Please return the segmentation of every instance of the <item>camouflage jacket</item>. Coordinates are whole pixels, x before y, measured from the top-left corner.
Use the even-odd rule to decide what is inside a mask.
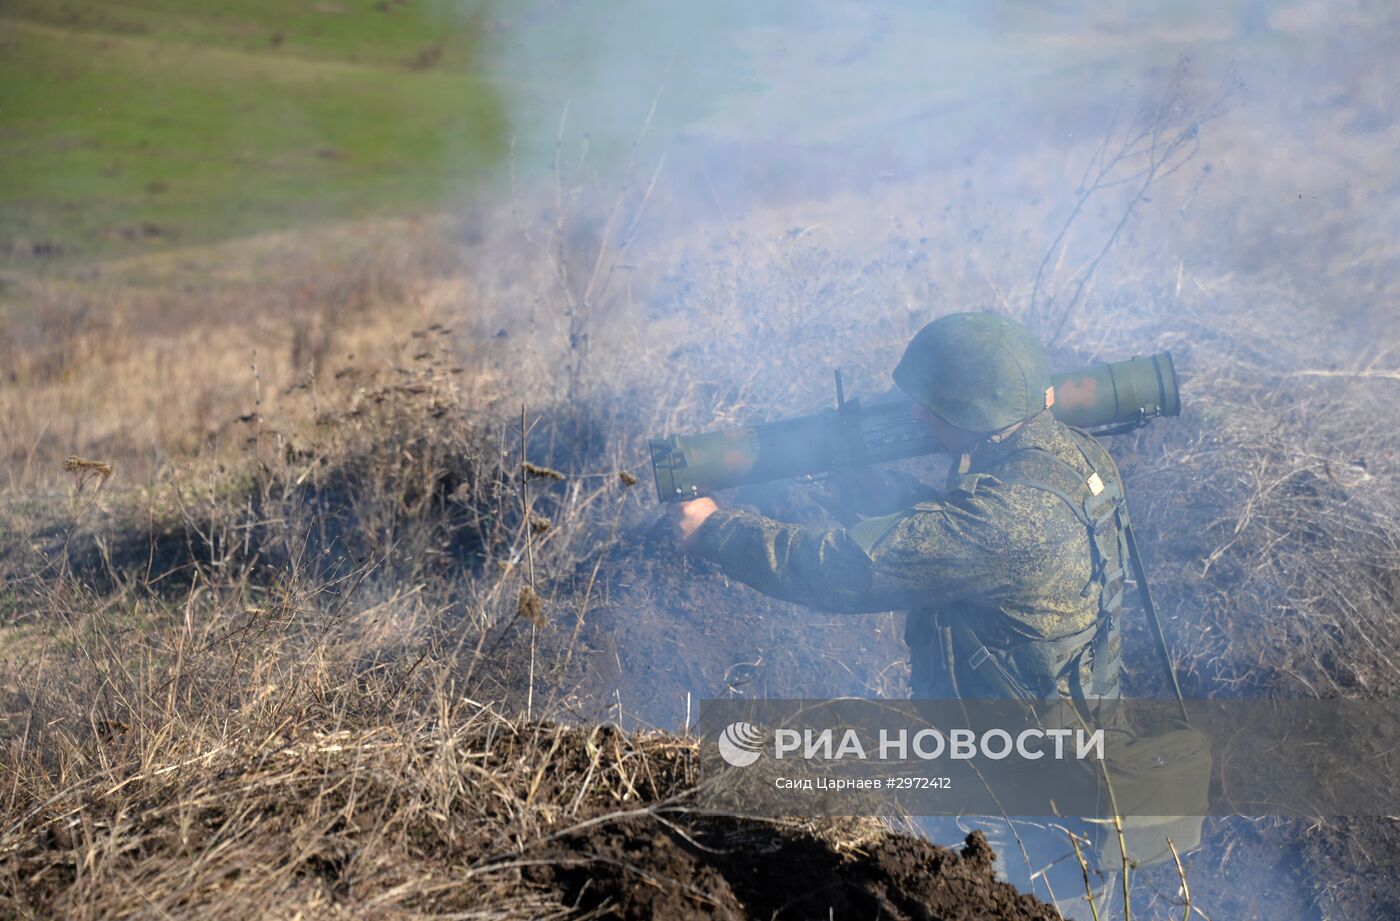
[[[695,533],[693,552],[718,563],[727,575],[767,594],[821,610],[853,613],[908,609],[905,637],[911,649],[913,694],[917,697],[1053,697],[1069,692],[1070,673],[1090,674],[1091,643],[1104,623],[1099,595],[1121,597],[1124,560],[1116,533],[1103,569],[1118,577],[1115,585],[1096,580],[1095,554],[1086,525],[1068,503],[1085,481],[1110,496],[1122,496],[1122,480],[1106,451],[1090,436],[1068,428],[1045,411],[1005,436],[980,442],[951,474],[943,495],[887,516],[866,519],[849,528],[825,531],[784,524],[745,511],[719,510]],[[1110,654],[1103,657],[1116,693],[1118,645],[1115,627]],[[1044,669],[1047,656],[1061,673],[1049,681],[1025,673]],[[1052,480],[1059,469],[1060,494],[1024,483]]]

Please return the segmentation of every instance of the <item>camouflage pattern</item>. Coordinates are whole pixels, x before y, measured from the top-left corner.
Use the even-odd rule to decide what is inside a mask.
[[[908,345],[892,376],[897,386],[921,405],[956,427],[973,432],[995,432],[1046,410],[1051,378],[1046,350],[1025,325],[992,313],[955,313],[940,318],[924,326]]]
[[[1059,460],[1085,478],[1097,471],[1109,495],[1123,483],[1106,451],[1087,435],[1060,424],[1049,412],[1039,413],[1011,432],[982,440],[950,474],[945,493],[890,515],[866,519],[849,528],[823,531],[777,522],[748,512],[720,509],[695,533],[694,552],[718,563],[727,575],[769,595],[825,611],[852,613],[909,610],[905,635],[911,650],[914,697],[1054,697],[1071,693],[1066,675],[1051,679],[1055,687],[1037,686],[1033,677],[1007,684],[997,665],[1015,673],[1018,662],[1088,650],[1100,617],[1101,582],[1096,582],[1088,531],[1066,501],[1048,491],[1013,481],[1046,481],[1045,462]],[[1121,572],[1125,563],[1114,539],[1108,568]],[[1078,668],[1085,687],[1092,653],[1079,655]],[[1116,687],[1118,647],[1115,629],[1109,658]]]

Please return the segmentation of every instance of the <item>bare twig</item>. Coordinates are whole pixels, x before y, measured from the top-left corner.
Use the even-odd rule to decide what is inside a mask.
[[[1198,153],[1200,126],[1223,115],[1237,87],[1232,82],[1214,101],[1198,112],[1191,112],[1183,102],[1187,63],[1182,59],[1160,100],[1118,136],[1123,105],[1121,101],[1095,154],[1088,161],[1072,207],[1040,261],[1032,285],[1027,317],[1038,326],[1048,345],[1055,344],[1093,280],[1098,269],[1154,186],[1186,165]],[[1089,202],[1108,190],[1124,185],[1132,189],[1118,219],[1088,262],[1072,275],[1069,297],[1062,302],[1054,294],[1045,294],[1049,279],[1048,268],[1053,258],[1063,262],[1070,230],[1080,218]]]
[[[1100,915],[1095,901],[1090,879],[1089,867],[1080,847],[1077,837],[1073,831],[1067,831],[1077,860],[1080,866],[1087,901],[1094,921],[1100,921]]]

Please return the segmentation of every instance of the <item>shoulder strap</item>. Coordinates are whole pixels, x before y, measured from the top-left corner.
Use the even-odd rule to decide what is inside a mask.
[[[1184,704],[1184,700],[1160,618],[1151,594],[1150,587],[1130,519],[1125,494],[1123,499],[1120,525],[1126,551],[1136,584],[1140,601],[1151,627],[1155,646],[1160,662],[1169,679],[1183,721],[1189,726],[1190,722]],[[1087,432],[1071,428],[1075,442],[1081,453],[1095,467],[1085,448],[1085,443],[1093,444],[1121,483],[1121,475],[1111,454],[1106,450]]]
[[[1154,643],[1161,662],[1170,680],[1183,721],[1189,726],[1190,722],[1163,628],[1152,598],[1145,571],[1130,522],[1124,520],[1124,533],[1135,578],[1138,587],[1139,597],[1153,631]]]

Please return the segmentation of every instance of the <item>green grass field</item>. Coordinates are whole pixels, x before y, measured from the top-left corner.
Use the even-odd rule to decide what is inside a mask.
[[[218,3],[187,0],[20,2],[0,3],[0,255],[88,259],[210,241],[272,227],[374,215],[441,203],[499,161],[508,145],[505,106],[481,69],[483,26],[456,8],[358,0],[296,4],[251,0]]]
[[[1228,17],[1217,31],[1170,29],[1172,16],[1131,36],[1080,28],[1073,13],[1035,18],[896,4],[853,20],[840,4],[818,3],[803,17],[788,8],[722,0],[702,5],[659,5],[640,0],[583,0],[564,4],[483,0],[228,0],[0,0],[0,266],[24,270],[203,244],[262,231],[450,207],[489,174],[500,178],[513,136],[521,183],[553,182],[556,136],[562,136],[562,170],[607,185],[634,156],[648,170],[664,153],[680,176],[686,155],[721,180],[773,146],[786,164],[839,151],[849,164],[898,163],[911,172],[997,138],[1007,121],[1044,111],[1047,100],[1079,100],[1067,118],[1097,125],[1131,66],[1167,69],[1186,48],[1234,57],[1281,45],[1276,36],[1247,47],[1232,43]],[[862,167],[848,166],[843,177],[859,184]],[[933,35],[940,53],[926,52]]]

